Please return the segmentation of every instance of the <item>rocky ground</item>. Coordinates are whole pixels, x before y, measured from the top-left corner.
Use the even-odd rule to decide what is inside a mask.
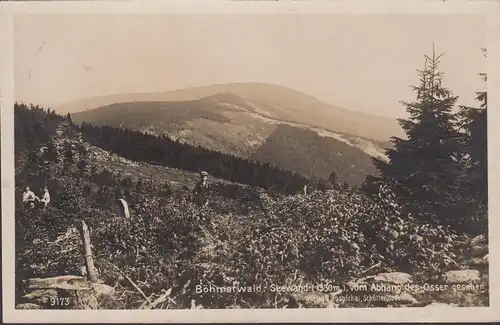
[[[472,307],[489,306],[489,275],[488,250],[485,237],[481,235],[471,240],[459,261],[448,270],[440,272],[420,272],[412,274],[394,271],[377,273],[353,279],[347,283],[340,285],[340,289],[335,292],[328,293],[312,292],[295,292],[290,295],[292,304],[298,307],[320,308],[377,307]]]
[[[469,243],[459,263],[442,272],[421,272],[410,274],[396,271],[386,272],[374,272],[376,265],[364,274],[346,283],[338,285],[334,290],[312,289],[312,283],[308,290],[290,287],[285,295],[288,302],[286,308],[362,308],[385,307],[476,307],[489,305],[489,289],[488,258],[485,236],[478,236]],[[102,283],[91,283],[81,276],[66,275],[57,277],[41,279],[29,279],[25,284],[25,292],[16,308],[21,309],[101,309],[108,305],[110,300],[117,300],[120,293],[110,286]],[[146,300],[142,308],[154,308],[169,298],[166,292],[150,301]]]

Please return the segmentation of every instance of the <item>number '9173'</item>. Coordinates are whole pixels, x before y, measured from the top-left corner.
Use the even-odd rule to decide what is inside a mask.
[[[62,307],[69,306],[71,301],[71,298],[65,297],[67,298],[50,298],[50,306],[60,306]]]

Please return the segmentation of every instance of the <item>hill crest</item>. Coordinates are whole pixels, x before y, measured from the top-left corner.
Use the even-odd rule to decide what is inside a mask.
[[[386,141],[392,136],[402,136],[402,131],[395,119],[368,114],[349,110],[327,103],[307,94],[286,87],[265,83],[232,83],[230,84],[219,84],[152,93],[143,93],[121,94],[89,98],[59,105],[54,108],[59,113],[77,113],[113,104],[136,102],[185,102],[215,97],[219,101],[224,94],[224,102],[233,102],[237,97],[239,102],[243,101],[251,103],[252,108],[257,106],[260,110],[259,114],[279,120],[292,122],[336,131],[379,141]]]

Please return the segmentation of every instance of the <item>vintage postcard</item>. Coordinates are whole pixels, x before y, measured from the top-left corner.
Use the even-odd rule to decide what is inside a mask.
[[[498,150],[494,143],[500,118],[498,108],[500,3],[490,1],[278,1],[56,2],[1,2],[1,46],[2,293],[4,322],[135,322],[448,321],[499,321],[498,236],[499,193]]]

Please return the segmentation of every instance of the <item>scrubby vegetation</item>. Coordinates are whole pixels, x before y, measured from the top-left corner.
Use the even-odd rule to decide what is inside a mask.
[[[290,294],[273,292],[272,285],[345,284],[359,278],[369,270],[373,272],[394,271],[428,275],[425,281],[448,270],[463,269],[462,257],[470,239],[479,233],[486,234],[487,222],[485,195],[470,196],[474,186],[485,186],[479,181],[471,182],[469,171],[484,166],[470,160],[481,155],[463,154],[462,148],[477,147],[475,130],[460,131],[453,162],[456,166],[453,186],[468,189],[444,196],[431,196],[442,200],[428,205],[428,195],[404,196],[409,191],[416,191],[415,186],[431,186],[432,194],[443,190],[442,184],[425,177],[426,184],[413,184],[405,174],[414,170],[399,168],[401,151],[410,162],[418,158],[402,148],[409,147],[420,136],[412,134],[408,140],[395,140],[395,148],[390,149],[391,163],[379,166],[381,177],[366,180],[363,190],[350,187],[340,188],[335,184],[318,189],[313,183],[283,171],[257,167],[247,162],[241,164],[257,169],[249,185],[220,183],[212,187],[212,197],[207,207],[199,207],[191,201],[189,188],[172,188],[167,181],[161,186],[136,177],[119,175],[101,167],[91,159],[95,147],[82,139],[81,129],[72,123],[70,116],[63,117],[38,107],[15,105],[16,127],[16,284],[21,296],[23,279],[82,273],[83,260],[78,229],[82,220],[89,226],[93,251],[100,279],[115,288],[116,294],[99,308],[142,308],[146,297],[154,298],[171,289],[169,299],[156,308],[278,308],[295,306]],[[18,197],[28,183],[36,191],[47,184],[52,194],[52,202],[45,208],[27,206]],[[261,291],[226,293],[203,292],[200,288],[237,286],[261,286]],[[266,171],[283,181],[278,189],[262,188],[267,183],[255,182]],[[466,198],[469,205],[461,214],[454,210],[452,219],[445,208],[451,196],[454,204]],[[130,205],[131,218],[123,218],[116,201],[124,197]],[[445,173],[435,177],[451,178],[444,165],[419,171]],[[133,138],[139,139],[146,136],[127,131],[130,137],[112,139],[125,145]],[[410,105],[424,110],[438,102],[425,96],[424,106]],[[304,195],[297,184],[312,184],[313,190]],[[475,116],[465,109],[460,114],[470,122]],[[341,304],[340,306],[367,306],[366,302]],[[489,302],[483,297],[474,303],[483,306]],[[479,202],[482,208],[472,209],[471,204]],[[472,227],[464,228],[466,217]],[[91,141],[99,146],[98,137]]]

